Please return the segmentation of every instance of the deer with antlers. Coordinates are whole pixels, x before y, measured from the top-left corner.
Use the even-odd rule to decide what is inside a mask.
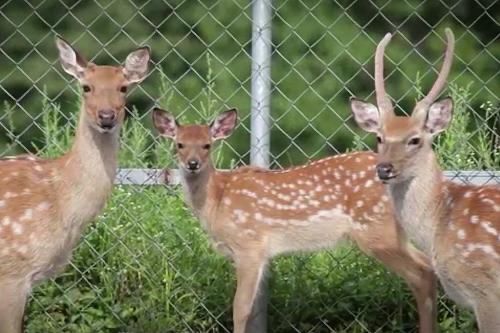
[[[143,80],[147,73],[150,51],[148,47],[139,48],[127,56],[124,66],[101,66],[87,61],[64,40],[57,37],[56,42],[62,67],[82,85],[83,101],[75,139],[71,150],[62,157],[49,160],[27,155],[0,160],[0,333],[17,333],[22,331],[22,321],[26,300],[33,285],[52,276],[67,263],[84,227],[101,212],[112,190],[116,172],[120,128],[124,120],[126,95],[129,86]]]
[[[452,118],[453,103],[450,97],[436,101],[445,84],[451,67],[454,49],[454,37],[451,29],[446,29],[447,46],[442,67],[437,78],[428,95],[416,104],[411,116],[395,116],[391,101],[385,94],[383,68],[384,51],[391,38],[391,34],[387,34],[377,47],[375,59],[375,83],[377,106],[355,99],[351,99],[351,107],[357,122],[363,130],[377,134],[378,148],[377,175],[387,186],[388,193],[395,207],[397,217],[403,228],[419,248],[432,258],[433,267],[449,296],[457,302],[474,309],[481,333],[496,333],[500,331],[500,186],[483,186],[461,185],[448,181],[444,178],[432,148],[432,141],[435,136],[446,129]]]
[[[242,167],[232,171],[220,171],[215,169],[210,157],[213,142],[228,137],[236,126],[238,113],[233,109],[222,113],[209,125],[180,125],[170,113],[156,108],[153,112],[154,123],[160,134],[175,141],[179,167],[186,198],[194,213],[210,236],[217,249],[231,258],[236,266],[237,288],[233,303],[234,332],[242,333],[246,330],[260,282],[272,257],[289,252],[332,248],[342,239],[349,238],[355,242],[361,250],[379,260],[407,281],[417,300],[421,332],[435,332],[436,318],[436,279],[429,263],[423,254],[408,245],[393,218],[393,209],[382,185],[377,182],[375,171],[375,154],[370,152],[360,152],[330,157],[301,166],[284,170],[269,170],[253,167]]]

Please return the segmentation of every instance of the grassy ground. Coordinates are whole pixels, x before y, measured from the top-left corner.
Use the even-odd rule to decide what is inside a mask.
[[[90,227],[76,250],[72,264],[62,275],[36,288],[30,300],[26,324],[28,333],[51,332],[132,332],[140,333],[179,332],[229,332],[231,327],[231,305],[235,284],[231,264],[211,248],[204,233],[185,207],[178,189],[162,187],[117,186],[104,214]],[[279,258],[271,266],[269,325],[273,332],[415,332],[416,313],[413,299],[404,283],[373,260],[347,245],[335,251]],[[459,98],[455,112],[454,128],[441,138],[437,148],[446,167],[498,168],[499,154],[491,145],[490,133],[467,129],[471,120]],[[168,144],[153,144],[148,131],[137,121],[130,121],[124,133],[124,146],[120,158],[122,167],[172,166],[172,161]],[[47,104],[42,123],[47,138],[38,147],[42,155],[55,156],[66,150],[71,140],[71,130],[61,130],[58,110]],[[473,319],[469,312],[459,310],[453,303],[442,299],[439,309],[440,332],[453,333],[473,331]],[[464,139],[475,143],[472,148],[464,149]],[[465,97],[466,91],[455,89],[452,93]]]

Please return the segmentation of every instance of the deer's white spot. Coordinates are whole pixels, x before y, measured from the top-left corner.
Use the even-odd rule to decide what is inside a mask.
[[[463,215],[466,216],[469,214],[469,208],[465,208],[463,212]]]
[[[7,199],[17,197],[17,194],[13,192],[7,191],[4,195],[4,199]]]
[[[38,164],[34,166],[34,169],[39,172],[43,171],[43,168],[39,165]]]
[[[495,258],[500,258],[500,256],[491,245],[487,244],[477,243],[469,243],[471,244],[467,244],[466,250],[470,253],[470,252],[477,251],[481,251],[494,257]]]
[[[473,215],[472,217],[471,215],[470,222],[470,223],[475,224],[477,224],[479,221],[479,217],[477,215]]]
[[[254,214],[255,219],[258,220],[262,220],[263,217],[261,213],[258,212]]]
[[[468,191],[464,193],[464,197],[466,198],[470,198],[472,196],[473,192],[472,191]]]
[[[373,184],[373,180],[370,179],[366,181],[365,186],[367,188],[371,187]]]
[[[345,185],[349,187],[351,186],[351,182],[350,179],[346,179],[345,181]]]
[[[381,200],[385,202],[388,202],[389,199],[387,195],[382,195]]]
[[[363,206],[364,204],[365,203],[361,200],[358,200],[356,204],[357,207],[359,208]]]
[[[463,229],[459,229],[457,232],[457,237],[462,240],[466,238],[465,237],[466,235],[464,230]]]
[[[231,199],[226,197],[222,200],[224,205],[229,206],[231,203]]]
[[[9,226],[11,223],[10,217],[6,216],[5,216],[2,221],[2,224],[5,226]]]
[[[6,203],[5,205],[5,200],[0,200],[0,208],[1,208],[5,207]]]
[[[480,225],[481,225],[481,227],[485,229],[487,233],[489,233],[495,236],[498,236],[498,232],[497,229],[492,226],[491,222],[487,221],[482,221]]]
[[[23,228],[21,224],[14,222],[13,222],[11,227],[14,234],[17,235],[21,235],[23,232]]]
[[[356,160],[354,161],[358,163],[361,162],[361,159],[358,157],[357,157],[353,160]]]
[[[338,184],[335,185],[335,190],[338,192],[342,191],[341,190],[341,186]]]
[[[331,184],[331,181],[329,179],[325,179],[324,182],[325,185],[327,185]]]
[[[359,178],[364,178],[366,176],[366,172],[364,171],[360,171],[359,174]]]
[[[50,205],[47,201],[46,201],[39,203],[37,207],[36,205],[36,210],[40,212],[42,212],[48,209],[49,209]]]
[[[26,220],[31,220],[33,217],[33,209],[29,208],[30,209],[26,209],[23,214],[20,218],[21,221]]]
[[[354,193],[359,191],[360,187],[361,186],[357,185],[353,188],[353,191]]]

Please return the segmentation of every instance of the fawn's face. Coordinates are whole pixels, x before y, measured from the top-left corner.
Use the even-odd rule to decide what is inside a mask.
[[[366,131],[377,134],[377,150],[378,154],[377,173],[379,178],[385,183],[397,183],[413,178],[418,171],[420,161],[425,160],[432,152],[432,141],[435,135],[446,129],[452,117],[453,102],[449,97],[431,105],[428,110],[414,112],[412,116],[395,116],[387,113],[383,118],[376,106],[355,99],[351,100],[351,107],[358,125]]]
[[[90,124],[94,128],[103,133],[111,132],[120,127],[123,122],[125,114],[126,93],[130,85],[140,82],[146,77],[150,55],[150,51],[148,47],[139,48],[127,56],[124,66],[100,66],[88,62],[64,40],[57,38],[56,42],[59,52],[59,56],[61,64],[64,70],[78,80],[82,87],[85,118]]]
[[[175,119],[173,115],[166,111],[157,108],[153,112],[153,121],[155,126],[161,135],[173,139],[176,144],[176,152],[179,165],[182,170],[189,174],[196,174],[204,170],[206,166],[210,164],[210,155],[212,144],[217,140],[228,137],[234,129],[237,123],[237,111],[233,109],[223,112],[209,125],[180,125]]]

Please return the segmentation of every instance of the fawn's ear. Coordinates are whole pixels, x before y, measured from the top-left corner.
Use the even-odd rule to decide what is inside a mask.
[[[154,108],[152,113],[153,117],[153,122],[155,127],[162,136],[169,138],[175,139],[178,125],[174,116],[169,112],[159,108]]]
[[[429,108],[427,112],[427,116],[425,120],[424,130],[433,135],[436,135],[441,132],[445,130],[449,125],[451,121],[453,112],[453,101],[451,97],[447,97],[432,104]]]
[[[150,58],[150,52],[151,54],[150,47],[146,46],[138,49],[132,52],[127,56],[123,70],[125,76],[129,83],[136,83],[140,82],[147,76],[148,70],[148,65]]]
[[[238,120],[237,110],[234,108],[223,112],[217,116],[210,126],[210,130],[213,140],[217,140],[226,138],[230,136],[237,124]]]
[[[59,53],[59,59],[64,71],[76,78],[80,80],[83,76],[83,75],[88,63],[70,44],[60,37],[56,37],[56,45],[58,49]]]
[[[380,114],[377,107],[375,105],[357,99],[353,97],[350,100],[350,105],[356,122],[364,131],[375,133],[380,129]]]

